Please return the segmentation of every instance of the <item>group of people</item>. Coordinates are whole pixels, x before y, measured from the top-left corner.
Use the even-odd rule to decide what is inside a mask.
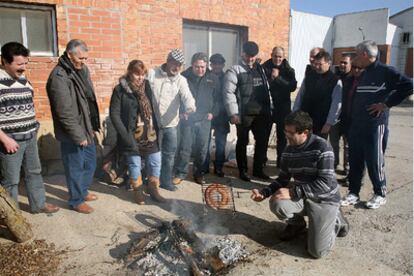
[[[274,47],[268,60],[261,64],[258,58],[259,48],[254,41],[243,43],[241,61],[224,72],[225,58],[219,53],[209,56],[199,51],[192,56],[190,65],[183,73],[184,55],[180,49],[172,49],[163,65],[149,70],[142,60],[131,60],[113,91],[110,103],[110,118],[117,134],[116,144],[128,167],[128,181],[138,204],[144,204],[147,196],[160,203],[167,201],[160,193],[160,187],[172,191],[188,176],[190,161],[193,157],[192,173],[195,183],[205,184],[204,174],[209,173],[211,130],[214,130],[215,153],[214,174],[224,178],[225,147],[231,123],[237,128],[236,156],[240,179],[250,181],[246,150],[249,140],[249,131],[253,132],[255,143],[252,176],[264,180],[271,179],[265,173],[269,138],[273,123],[276,123],[277,153],[276,165],[280,170],[278,178],[261,190],[253,189],[251,198],[258,202],[270,197],[270,210],[289,224],[279,238],[289,240],[304,232],[307,226],[303,216],[308,216],[308,252],[318,259],[330,251],[337,236],[345,236],[350,228],[339,207],[357,204],[365,165],[374,187],[374,196],[365,204],[369,208],[377,208],[386,203],[386,184],[384,170],[384,152],[387,145],[389,108],[398,104],[412,93],[412,81],[379,61],[377,45],[372,41],[364,41],[356,46],[356,54],[342,56],[337,74],[332,69],[332,58],[326,50],[317,47],[311,50],[309,64],[292,109],[291,95],[297,88],[295,72],[286,59],[283,47]],[[97,102],[89,71],[85,63],[88,57],[88,47],[82,40],[72,39],[49,77],[46,88],[50,103],[56,139],[60,141],[62,158],[69,195],[69,207],[78,212],[88,214],[95,210],[86,202],[96,200],[98,195],[88,192],[96,167],[95,137],[101,126]],[[20,171],[24,168],[24,180],[32,212],[56,213],[60,208],[45,202],[45,192],[37,146],[37,130],[40,124],[36,121],[33,100],[33,88],[24,75],[30,51],[18,42],[10,42],[1,47],[0,92],[0,183],[17,202]],[[339,164],[339,137],[344,139],[344,166],[349,184],[349,192],[341,201],[335,170]]]

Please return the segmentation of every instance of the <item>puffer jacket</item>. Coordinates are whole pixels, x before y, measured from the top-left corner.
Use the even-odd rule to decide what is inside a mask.
[[[269,87],[265,73],[262,67],[258,62],[255,64],[253,69],[249,68],[243,61],[240,64],[232,66],[225,74],[224,80],[223,95],[224,105],[229,116],[239,115],[242,119],[244,115],[248,115],[245,110],[250,103],[252,98],[256,98],[253,95],[254,91],[253,86],[253,70],[257,70],[262,80],[264,88],[263,95],[262,95],[265,99],[265,103],[255,103],[256,113],[259,114],[270,114],[273,107],[272,100],[270,94]]]

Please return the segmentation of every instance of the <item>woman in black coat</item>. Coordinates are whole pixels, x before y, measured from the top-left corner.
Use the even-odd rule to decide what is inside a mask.
[[[145,198],[143,182],[143,178],[141,174],[142,160],[145,159],[145,164],[147,183],[146,192],[150,194],[151,198],[159,202],[164,202],[165,200],[159,193],[159,180],[161,164],[161,155],[158,143],[158,130],[152,103],[152,94],[150,86],[148,82],[145,78],[147,70],[143,62],[139,60],[134,60],[129,63],[126,74],[119,79],[119,84],[115,87],[111,98],[110,107],[110,116],[113,124],[118,134],[118,148],[126,157],[128,166],[130,186],[134,189],[136,202],[139,204],[144,204]]]

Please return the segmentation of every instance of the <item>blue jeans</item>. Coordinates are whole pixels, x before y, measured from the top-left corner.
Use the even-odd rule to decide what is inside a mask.
[[[66,181],[69,193],[69,206],[73,208],[84,202],[84,198],[87,196],[89,187],[92,183],[94,174],[96,167],[96,148],[94,143],[86,146],[80,146],[73,143],[61,142],[61,151],[62,159],[65,171]]]
[[[175,187],[172,183],[172,172],[174,164],[174,159],[177,147],[177,127],[171,127],[169,128],[161,128],[159,131],[159,138],[161,149],[161,162],[160,185],[162,187]]]
[[[13,154],[7,154],[2,147],[0,153],[0,183],[9,193],[12,198],[18,203],[18,186],[20,178],[21,167],[23,167],[25,180],[25,184],[30,207],[32,212],[37,212],[44,208],[45,202],[45,190],[42,176],[41,175],[41,165],[38,153],[37,140],[36,135],[32,138],[25,141],[16,141],[20,147],[17,152]]]
[[[142,159],[143,158],[145,158],[145,170],[146,176],[153,176],[158,177],[160,176],[161,166],[161,152],[155,152],[157,153],[152,153],[141,157],[140,155],[128,155],[127,158],[128,167],[129,171],[129,175],[130,179],[137,180],[140,175],[141,177]]]
[[[211,121],[207,120],[197,121],[198,122],[188,123],[189,122],[180,123],[180,141],[178,150],[176,156],[174,171],[176,177],[183,179],[186,178],[188,171],[188,167],[192,154],[194,157],[193,172],[193,176],[197,177],[203,175],[203,167],[208,149],[208,142],[210,135],[211,125]]]

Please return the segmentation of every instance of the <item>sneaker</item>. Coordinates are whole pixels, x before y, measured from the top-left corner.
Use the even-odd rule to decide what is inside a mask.
[[[300,235],[306,231],[306,223],[302,223],[304,224],[295,225],[297,224],[288,224],[284,230],[279,236],[279,239],[283,241],[288,241],[293,239]]]
[[[370,200],[366,202],[366,207],[370,209],[376,209],[380,207],[381,205],[385,205],[386,203],[386,198],[378,195],[374,195]]]
[[[359,197],[357,195],[350,193],[347,196],[342,199],[340,203],[342,207],[343,206],[347,206],[354,205],[359,202]]]

